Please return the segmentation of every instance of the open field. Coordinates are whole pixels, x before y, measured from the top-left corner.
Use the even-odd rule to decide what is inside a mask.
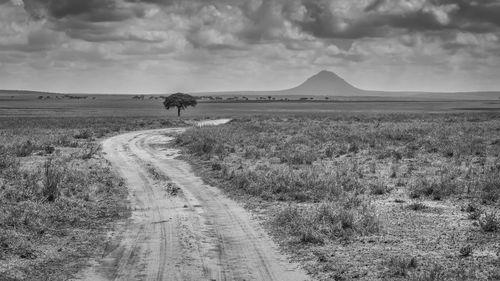
[[[200,102],[195,109],[190,108],[181,114],[190,118],[247,116],[258,115],[267,115],[308,114],[312,113],[327,114],[338,112],[449,112],[472,111],[500,111],[500,101],[439,101],[431,100],[409,101],[394,99],[371,99],[357,99],[353,101],[340,101],[336,102],[319,100],[305,102],[301,101],[285,102],[278,101],[226,102]],[[62,117],[114,117],[137,116],[161,117],[168,116],[173,117],[177,115],[173,110],[165,112],[160,98],[139,100],[135,99],[130,96],[89,96],[84,99],[59,98],[39,99],[35,96],[21,96],[12,98],[5,96],[0,98],[0,117],[35,117],[42,116],[49,117],[53,116]]]
[[[69,276],[87,264],[89,258],[102,254],[108,242],[106,235],[113,228],[115,223],[128,217],[130,212],[127,202],[128,191],[121,178],[116,175],[109,163],[103,159],[99,142],[103,137],[142,128],[168,127],[183,124],[179,121],[172,121],[147,118],[65,118],[11,118],[0,118],[0,280],[68,280]]]
[[[210,128],[193,128],[178,136],[176,141],[184,150],[207,182],[220,187],[258,214],[278,241],[318,280],[498,280],[500,276],[500,130],[499,114],[383,114],[347,115],[339,113],[328,117],[289,116],[285,117],[238,118],[226,125]]]
[[[139,131],[118,135],[103,142],[103,150],[109,160],[124,179],[130,193],[129,200],[131,218],[123,225],[124,231],[110,249],[106,252],[89,267],[78,275],[76,280],[155,280],[159,281],[170,280],[228,280],[305,281],[310,279],[298,266],[287,261],[264,231],[241,206],[221,193],[218,188],[206,185],[199,177],[194,175],[189,164],[177,158],[178,151],[172,147],[172,137],[187,128],[174,128]],[[203,121],[210,124],[226,122],[229,120]]]
[[[0,130],[0,226],[0,276],[16,280],[66,280],[70,275],[90,279],[94,276],[81,271],[91,258],[108,257],[125,248],[117,257],[123,266],[105,269],[117,276],[139,273],[161,279],[166,274],[156,270],[155,263],[178,260],[171,256],[138,260],[142,245],[149,245],[160,257],[165,251],[152,244],[130,244],[131,248],[119,246],[124,237],[118,229],[135,224],[124,223],[130,216],[148,218],[142,225],[148,229],[144,242],[168,230],[179,238],[178,244],[158,236],[169,247],[188,247],[179,258],[206,264],[204,273],[176,266],[184,276],[227,274],[243,265],[259,267],[261,263],[280,269],[280,262],[258,258],[273,242],[262,239],[265,235],[238,206],[217,191],[216,186],[248,208],[287,253],[317,280],[498,280],[500,259],[500,176],[500,126],[497,102],[422,102],[363,102],[323,103],[317,102],[203,103],[182,113],[187,119],[177,119],[175,111],[165,112],[159,100],[136,100],[128,99],[103,100],[97,99],[9,101],[1,104]],[[99,145],[103,139],[130,131],[185,126],[193,120],[217,116],[235,117],[232,122],[216,127],[193,128],[178,136],[171,132],[166,137],[160,133],[123,135],[119,144],[108,145],[108,152],[118,146],[124,149],[112,166],[105,159]],[[142,185],[154,195],[136,202],[173,210],[159,215],[149,211],[157,208],[131,208],[130,189]],[[170,155],[172,143],[165,145],[172,137],[202,178],[214,187],[205,186],[194,176],[185,162]],[[220,243],[223,224],[231,228],[246,227],[226,236],[226,254],[215,257],[210,243]],[[127,173],[137,184],[131,185],[111,172],[121,162],[131,164]],[[259,245],[229,244],[244,233],[250,241],[259,237]],[[237,255],[238,251],[253,252],[250,263]],[[233,218],[232,224],[225,224],[221,213]],[[196,244],[201,254],[191,255]],[[270,251],[272,257],[280,256]]]
[[[500,0],[127,0],[0,0],[0,281],[500,281]]]

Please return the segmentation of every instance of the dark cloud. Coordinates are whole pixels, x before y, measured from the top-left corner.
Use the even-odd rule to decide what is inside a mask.
[[[24,6],[27,12],[36,19],[47,18],[55,20],[59,20],[65,18],[77,17],[86,21],[97,22],[107,22],[122,21],[130,18],[143,16],[144,12],[140,6],[125,7],[121,7],[116,0],[24,0]]]
[[[374,0],[363,8],[359,2],[353,1],[350,5],[357,8],[352,10],[357,13],[342,12],[331,7],[340,3],[332,0],[264,0],[260,1],[196,0],[187,1],[175,0],[24,0],[26,10],[35,18],[48,18],[57,22],[64,20],[63,24],[72,24],[69,19],[87,22],[119,22],[134,18],[141,18],[145,16],[145,4],[164,8],[175,7],[167,12],[186,17],[196,17],[204,7],[211,6],[215,7],[230,6],[240,10],[246,25],[234,35],[250,44],[273,40],[287,40],[285,32],[287,21],[301,31],[320,39],[337,38],[354,39],[372,37],[385,37],[397,33],[419,31],[430,31],[452,29],[474,32],[487,32],[498,31],[500,24],[500,2],[496,0],[483,0],[479,1],[469,0]],[[196,32],[200,27],[195,26],[189,31]],[[71,33],[74,38],[76,34],[73,28]],[[209,21],[203,25],[212,25]],[[8,1],[0,0],[0,4]],[[344,7],[348,2],[342,2]]]
[[[385,0],[374,0],[372,3],[365,7],[364,11],[367,12],[375,10],[387,1]]]
[[[180,3],[181,0],[126,0],[126,2],[137,3],[143,3],[156,4],[165,6],[169,6],[174,4],[176,3]]]
[[[296,24],[304,31],[320,38],[358,38],[376,36],[381,36],[386,33],[385,29],[380,27],[386,25],[382,23],[373,24],[380,20],[377,18],[370,17],[370,19],[355,19],[343,18],[330,10],[328,1],[304,1],[303,4],[306,10],[306,17],[301,20],[291,20]]]
[[[347,38],[352,39],[368,37],[383,37],[392,34],[395,29],[402,29],[408,31],[419,31],[443,29],[448,28],[446,23],[442,23],[439,18],[435,15],[433,10],[421,8],[407,11],[403,10],[398,12],[390,11],[379,11],[380,7],[388,2],[385,0],[376,0],[361,11],[356,15],[342,15],[335,12],[329,6],[331,1],[321,1],[303,0],[302,2],[306,10],[306,15],[305,19],[292,21],[299,26],[305,31],[319,38]]]
[[[158,40],[153,40],[141,37],[139,34],[134,34],[123,32],[121,23],[130,19],[142,18],[145,14],[145,10],[142,4],[126,4],[117,0],[24,0],[24,8],[34,19],[47,19],[49,23],[47,26],[56,31],[64,33],[69,37],[91,42],[121,41],[154,42],[158,42]]]
[[[276,39],[276,35],[284,26],[284,19],[282,14],[281,7],[277,4],[275,0],[264,0],[260,6],[255,9],[247,4],[242,7],[243,14],[249,19],[249,24],[238,34],[240,37],[248,42],[256,42]]]
[[[428,0],[418,9],[409,13],[401,13],[398,15],[393,15],[384,19],[379,21],[390,27],[401,28],[405,28],[413,30],[433,30],[446,29],[465,30],[473,32],[498,32],[500,25],[500,1],[496,0]],[[392,5],[399,3],[410,3],[413,1],[385,0],[375,0],[365,8],[365,12],[372,12],[376,13],[383,9],[384,5]],[[446,15],[450,21],[444,24],[440,22],[438,15],[432,13],[440,10],[441,15]],[[442,8],[447,6],[456,8],[449,11]],[[383,13],[379,16],[383,17]],[[435,9],[428,9],[432,7]]]
[[[488,32],[494,30],[498,31],[500,24],[500,1],[492,0],[473,1],[465,0],[443,0],[440,2],[458,4],[459,9],[455,12],[452,15],[454,23],[457,29],[461,28],[479,32]]]
[[[141,36],[141,33],[135,33],[124,30],[121,29],[120,23],[112,23],[90,22],[74,20],[64,21],[56,23],[53,29],[64,33],[71,38],[97,43],[102,42],[126,42],[130,41],[134,42],[153,43],[159,43],[163,41],[159,38],[152,38],[145,36]]]

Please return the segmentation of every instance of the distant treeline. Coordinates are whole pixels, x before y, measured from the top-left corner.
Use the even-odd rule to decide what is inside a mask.
[[[51,95],[44,96],[42,95],[38,96],[38,99],[59,99],[66,99],[64,98],[71,99],[86,99],[90,98],[92,99],[96,99],[96,97],[94,96],[90,97],[88,96],[72,95],[64,94],[66,95],[62,95],[50,96]]]

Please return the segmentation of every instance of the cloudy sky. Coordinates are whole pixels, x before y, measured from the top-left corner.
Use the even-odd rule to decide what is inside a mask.
[[[481,90],[500,90],[500,0],[0,0],[0,88],[55,91],[59,92],[156,93],[183,91],[254,90],[289,88],[296,85],[317,72],[325,69],[335,72],[356,86],[366,89],[388,90],[458,91]]]

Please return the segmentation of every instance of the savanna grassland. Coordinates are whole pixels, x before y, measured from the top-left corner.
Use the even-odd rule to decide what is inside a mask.
[[[259,216],[283,248],[303,264],[312,275],[321,280],[500,280],[500,125],[499,115],[494,113],[414,114],[340,113],[320,116],[270,117],[240,117],[225,125],[190,129],[176,138],[176,142],[188,155],[206,181],[222,188],[229,194],[243,202]]]
[[[67,280],[91,258],[101,254],[105,249],[107,231],[113,229],[114,223],[129,216],[127,204],[127,190],[122,180],[117,177],[110,165],[103,157],[99,142],[101,138],[132,130],[177,126],[185,124],[178,120],[171,121],[158,118],[93,118],[89,117],[73,118],[41,117],[37,118],[0,118],[0,280]]]
[[[276,115],[285,116],[290,114],[299,115],[307,115],[313,112],[328,114],[359,112],[436,112],[469,111],[500,111],[500,101],[432,100],[408,100],[381,98],[331,98],[327,100],[323,97],[316,97],[312,100],[304,101],[297,97],[280,97],[291,99],[288,101],[256,100],[256,97],[249,101],[231,101],[229,96],[225,96],[217,101],[206,101],[200,100],[195,109],[189,109],[182,112],[182,116],[191,118],[222,117]],[[157,96],[146,96],[142,99],[137,99],[132,96],[117,95],[71,96],[46,96],[39,99],[36,95],[2,96],[0,91],[0,117],[51,117],[55,116],[68,118],[81,117],[105,117],[114,118],[119,117],[146,116],[150,118],[175,117],[177,112],[173,110],[166,112],[162,103],[162,99]]]

